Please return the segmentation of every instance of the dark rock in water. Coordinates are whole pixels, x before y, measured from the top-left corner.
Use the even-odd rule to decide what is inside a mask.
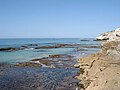
[[[49,57],[47,57],[36,59],[31,60],[31,61],[36,62],[38,62],[42,65],[46,67],[51,67],[49,68],[53,67],[52,68],[54,67],[55,68],[64,67],[64,68],[68,67],[72,67],[74,62],[73,58],[74,56],[63,54],[57,54],[55,55],[49,55]]]
[[[47,49],[56,48],[60,48],[64,46],[62,45],[55,45],[53,46],[44,46],[34,48],[36,49]]]
[[[49,46],[44,46],[34,48],[36,49],[45,49],[58,48],[70,48],[71,46],[71,48],[81,45],[79,44],[55,44],[57,45]]]
[[[106,39],[97,39],[93,41],[105,41],[110,39],[108,38],[104,38]]]
[[[54,62],[51,60],[46,59],[48,58],[44,59],[46,58],[43,58],[39,59],[34,59],[30,61],[38,61],[43,64],[48,65],[49,65],[50,62]]]
[[[24,46],[16,47],[12,47],[0,48],[0,51],[14,51],[19,50],[23,50],[29,47],[25,45]]]
[[[60,54],[55,54],[57,55],[49,55],[50,58],[72,58],[72,56],[71,55],[67,55],[63,54],[64,55]]]
[[[28,66],[29,67],[41,67],[42,65],[38,63],[28,62],[23,62],[25,63],[20,63],[15,65],[15,66],[24,67]]]
[[[24,45],[25,46],[21,46],[21,48],[28,48],[28,46]]]
[[[0,51],[14,51],[19,50],[23,50],[27,48],[27,46],[22,46],[18,48],[10,47],[4,48],[0,48]]]
[[[101,48],[101,46],[95,45],[82,45],[84,46],[81,45],[82,48]]]
[[[79,40],[82,41],[91,41],[86,39],[85,39],[83,40]]]
[[[46,49],[55,48],[59,48],[55,46],[43,46],[41,47],[37,47],[34,49]]]
[[[22,46],[18,49],[21,50],[23,50],[29,47],[27,46]]]
[[[65,55],[58,54],[56,55],[49,55],[50,58],[60,58],[64,56]]]
[[[38,44],[27,44],[27,46],[38,46]]]
[[[13,51],[18,49],[15,48],[10,47],[6,48],[0,48],[0,51]]]
[[[77,46],[80,46],[80,44],[57,44],[58,46],[63,47],[69,48],[73,48]]]

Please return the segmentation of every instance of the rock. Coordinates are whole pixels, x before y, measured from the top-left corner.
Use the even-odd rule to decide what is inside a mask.
[[[76,68],[80,68],[80,65],[79,64],[75,64],[74,67]]]
[[[18,49],[15,48],[10,47],[6,48],[0,48],[0,51],[13,51]]]
[[[28,46],[24,45],[25,46],[21,46],[21,48],[28,48]]]
[[[101,48],[101,46],[95,45],[82,45],[79,47],[86,48]]]
[[[73,48],[77,46],[80,46],[80,44],[55,44],[57,45],[45,46],[37,47],[34,49],[45,49],[58,48],[69,48],[72,47],[70,48],[74,47]]]
[[[39,62],[43,67],[49,67],[49,68],[61,68],[61,67],[68,68],[68,67],[73,67],[72,62],[73,62],[73,56],[70,55],[66,55],[66,54],[56,54],[56,55],[49,55],[49,57],[43,57],[43,58],[33,59],[31,60],[32,62]],[[68,62],[69,62],[69,63]],[[68,63],[68,64],[67,64]]]
[[[65,55],[58,54],[56,55],[49,55],[50,58],[60,58],[64,56]]]
[[[118,28],[113,31],[107,32],[102,34],[98,37],[95,39],[99,41],[100,40],[116,40],[120,39],[120,28]]]
[[[42,47],[37,47],[34,49],[47,49],[56,48],[60,48],[60,46],[40,46]]]
[[[0,51],[14,51],[19,50],[23,50],[29,47],[27,46],[20,46],[22,47],[19,47],[15,48],[17,47],[12,47],[0,48]]]
[[[20,50],[29,49],[29,47],[27,46],[38,46],[38,44],[29,44],[25,45],[15,48],[17,47],[12,47],[0,48],[0,51],[11,51]]]
[[[27,44],[27,46],[38,46],[38,44]]]
[[[29,67],[41,67],[42,65],[38,63],[30,62],[25,62],[17,64],[14,66],[24,67],[28,66]]]
[[[115,41],[111,40],[113,41],[109,41],[102,43],[102,49],[101,51],[97,53],[83,58],[78,60],[78,65],[80,65],[80,71],[78,76],[77,77],[80,81],[81,79],[80,83],[85,90],[119,90],[120,88],[119,83],[120,85],[120,79],[119,75],[120,71],[120,41],[114,40]]]
[[[21,50],[23,50],[28,48],[28,46],[22,46],[18,49]]]
[[[49,55],[50,58],[72,58],[74,56],[62,54],[57,54],[55,55]]]
[[[82,40],[79,41],[89,41],[91,40],[84,39]]]
[[[44,59],[40,58],[42,59],[34,59],[30,61],[38,61],[43,64],[47,65],[51,62],[53,61],[51,60],[46,59],[48,58]]]

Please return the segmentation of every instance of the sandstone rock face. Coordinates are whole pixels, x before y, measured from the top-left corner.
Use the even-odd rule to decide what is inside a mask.
[[[83,87],[80,87],[86,90],[120,90],[120,41],[116,41],[116,40],[114,41],[108,41],[103,43],[102,45],[102,49],[101,51],[97,53],[84,58],[82,58],[78,60],[78,64],[80,65],[80,72],[83,72],[81,73],[76,77],[81,80],[80,85],[81,86]]]
[[[103,34],[98,37],[97,36],[97,40],[105,40],[105,42],[102,42],[101,47],[101,51],[98,52],[98,53],[82,58],[78,60],[78,64],[74,65],[75,67],[80,68],[80,71],[78,76],[76,76],[80,81],[80,83],[79,84],[82,89],[87,90],[120,90],[120,28],[117,29],[113,31],[109,32]]]
[[[120,39],[120,28],[117,28],[116,30],[108,32],[102,34],[98,37],[95,39],[100,40],[116,40]]]

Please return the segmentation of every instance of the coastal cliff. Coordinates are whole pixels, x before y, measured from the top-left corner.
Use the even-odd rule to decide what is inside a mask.
[[[110,40],[109,38],[109,40],[102,43],[101,46],[101,51],[100,51],[95,54],[93,54],[89,56],[82,58],[78,60],[78,64],[75,65],[75,66],[80,68],[79,75],[75,77],[80,80],[80,84],[79,84],[82,89],[85,90],[120,90],[120,41],[118,39]]]
[[[120,28],[118,28],[112,31],[107,32],[102,34],[98,37],[95,39],[100,40],[119,40],[120,38]]]

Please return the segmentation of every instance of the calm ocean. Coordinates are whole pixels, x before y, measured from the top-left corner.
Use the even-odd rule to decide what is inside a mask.
[[[28,46],[30,47],[23,50],[7,51],[0,51],[0,62],[3,63],[17,63],[26,61],[30,60],[34,58],[39,58],[46,57],[50,55],[59,54],[71,54],[74,50],[74,48],[61,48],[45,49],[33,49],[36,47],[42,46],[46,46],[60,44],[75,44],[90,45],[99,45],[99,42],[94,41],[93,39],[75,38],[56,38],[58,39],[52,38],[41,38],[43,39],[36,38],[33,38],[29,39],[0,39],[0,48],[13,47],[18,48],[22,46],[24,46],[30,44],[38,44],[38,46]]]

